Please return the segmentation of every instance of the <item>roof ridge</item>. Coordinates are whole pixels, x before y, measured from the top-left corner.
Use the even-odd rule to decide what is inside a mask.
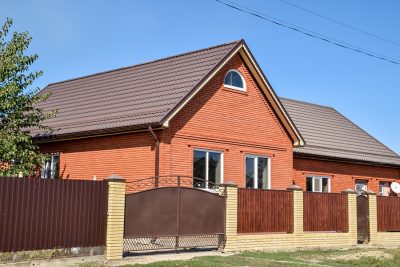
[[[279,96],[279,99],[284,100],[296,102],[301,103],[308,105],[310,105],[324,108],[331,109],[335,110],[336,109],[330,106],[324,105],[314,103],[301,100],[294,99],[290,98],[284,97]]]
[[[190,51],[181,53],[175,55],[169,56],[162,58],[148,61],[136,64],[109,70],[99,72],[82,76],[69,79],[57,82],[49,83],[44,89],[50,85],[59,84],[67,82],[81,79],[99,75],[112,72],[140,66],[149,64],[166,60],[191,54],[200,52],[216,48],[233,44],[238,43],[242,41],[242,39],[233,41],[204,48]]]

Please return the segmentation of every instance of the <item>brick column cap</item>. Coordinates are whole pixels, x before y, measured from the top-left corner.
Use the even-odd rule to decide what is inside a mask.
[[[373,191],[371,190],[369,190],[364,191],[368,194],[366,195],[375,195],[377,194]]]
[[[122,177],[116,174],[114,174],[110,175],[110,176],[106,178],[108,182],[125,182],[125,179]]]
[[[299,186],[295,184],[292,185],[287,188],[287,190],[292,191],[303,191],[303,189]]]
[[[236,188],[238,187],[235,183],[231,181],[228,181],[222,184],[219,185],[222,187],[231,187]]]
[[[344,190],[340,193],[349,194],[356,194],[356,193],[353,189],[349,188],[348,188]]]

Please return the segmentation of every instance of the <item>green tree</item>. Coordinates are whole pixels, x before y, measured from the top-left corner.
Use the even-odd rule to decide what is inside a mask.
[[[30,55],[25,55],[26,52],[32,39],[27,32],[15,32],[11,34],[9,31],[12,25],[12,20],[8,18],[0,30],[0,162],[1,166],[0,171],[0,175],[12,176],[21,174],[25,175],[34,175],[45,157],[39,152],[38,147],[33,141],[29,133],[33,129],[52,130],[43,125],[43,121],[53,116],[55,112],[47,112],[35,105],[38,103],[44,101],[49,97],[49,94],[37,94],[40,88],[30,89],[31,85],[38,77],[42,75],[41,71],[30,72],[29,67],[35,62],[38,57],[36,54]]]

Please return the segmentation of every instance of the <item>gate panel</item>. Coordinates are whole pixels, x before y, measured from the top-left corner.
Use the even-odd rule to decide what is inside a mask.
[[[224,245],[225,235],[225,198],[218,189],[211,192],[201,189],[197,189],[186,187],[180,187],[179,181],[177,187],[160,187],[136,193],[131,193],[126,195],[124,240],[124,251],[153,250],[185,248],[219,248]]]
[[[359,193],[358,191],[357,202],[357,238],[359,243],[368,243],[370,239],[369,222],[369,204],[368,195],[364,193]]]
[[[224,198],[212,193],[197,189],[187,188],[180,188],[180,210],[179,233],[181,235],[219,234],[223,234],[225,227],[225,203]]]
[[[125,215],[125,223],[124,236],[125,238],[138,237],[175,236],[177,232],[177,206],[178,188],[158,188],[127,195],[126,194]]]

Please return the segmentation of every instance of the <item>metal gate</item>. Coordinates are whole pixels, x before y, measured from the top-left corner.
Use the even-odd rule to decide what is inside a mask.
[[[225,243],[225,190],[216,185],[202,179],[184,176],[174,177],[154,177],[127,183],[125,211],[124,240],[124,252],[132,251],[189,248],[222,248]]]
[[[358,243],[362,244],[366,244],[369,243],[370,239],[370,232],[369,227],[370,229],[369,220],[369,204],[368,195],[365,191],[361,190],[357,191],[357,237]]]

